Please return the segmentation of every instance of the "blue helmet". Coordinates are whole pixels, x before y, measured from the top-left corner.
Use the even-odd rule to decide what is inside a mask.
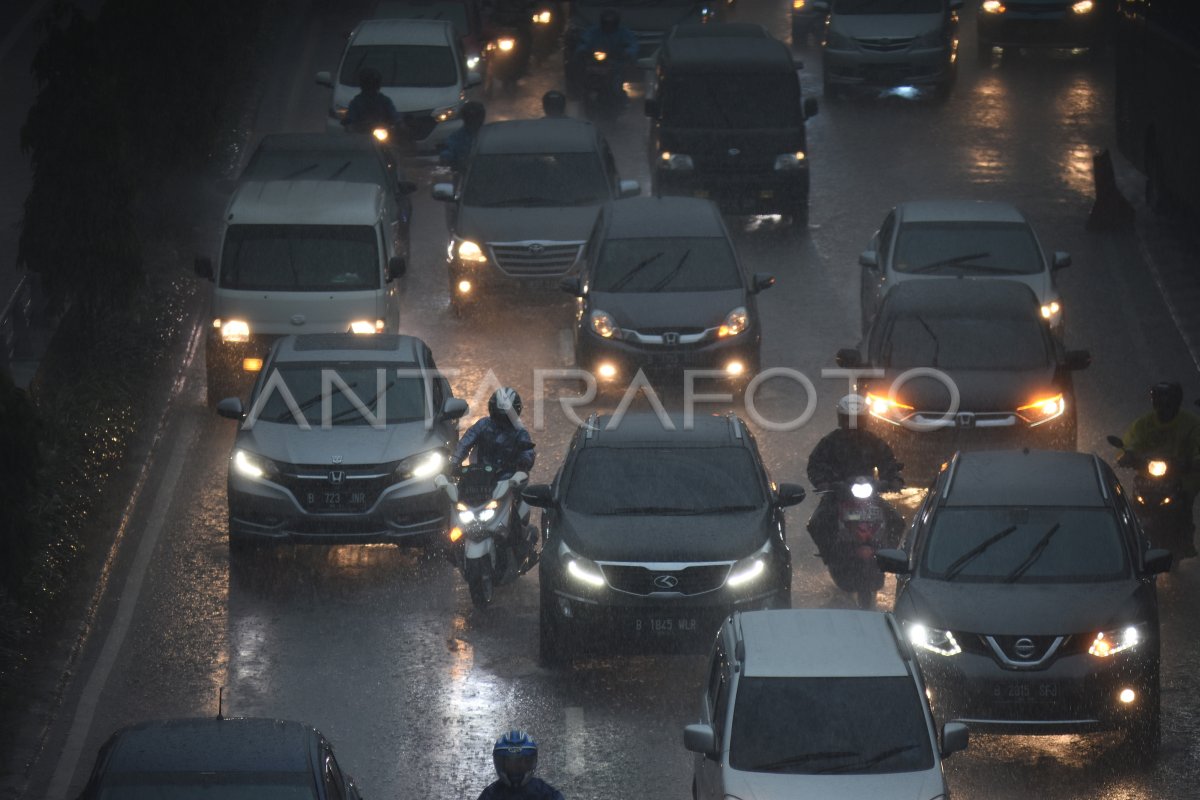
[[[493,759],[495,768],[501,781],[511,787],[518,788],[527,783],[536,767],[538,755],[538,744],[525,730],[513,729],[496,739],[493,749]]]

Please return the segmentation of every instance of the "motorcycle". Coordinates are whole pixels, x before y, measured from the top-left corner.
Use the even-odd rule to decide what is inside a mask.
[[[840,589],[854,594],[858,606],[863,609],[874,609],[877,592],[883,587],[884,573],[876,566],[875,555],[877,550],[894,546],[899,531],[890,527],[896,525],[899,516],[881,494],[886,488],[882,482],[870,477],[860,476],[824,491],[835,493],[837,507],[836,528],[827,551],[821,553],[833,581]]]
[[[489,466],[472,465],[464,467],[456,485],[444,475],[435,476],[434,483],[446,493],[454,507],[453,516],[454,523],[449,532],[450,545],[449,556],[458,567],[467,584],[473,604],[480,609],[491,604],[495,586],[508,584],[537,564],[539,553],[534,545],[536,530],[530,522],[530,511],[520,503],[520,492],[529,479],[526,472],[517,472],[507,479],[497,480],[495,471]]]
[[[486,97],[492,97],[498,82],[509,95],[515,93],[519,79],[527,72],[530,55],[529,38],[525,29],[504,27],[495,30],[495,37],[485,45],[488,66],[483,90]]]
[[[597,50],[581,55],[584,60],[583,75],[583,107],[586,118],[592,120],[616,117],[625,106],[626,97],[614,72],[620,68],[618,60],[603,50]]]
[[[558,3],[551,0],[543,0],[530,6],[532,28],[530,36],[530,47],[531,55],[535,63],[544,63],[559,47],[559,41],[562,30],[562,13]]]
[[[1170,550],[1177,560],[1188,544],[1191,509],[1186,503],[1187,498],[1183,488],[1183,467],[1176,459],[1151,453],[1131,453],[1127,451],[1135,472],[1132,495],[1133,505],[1140,524],[1152,547]],[[1107,436],[1108,443],[1122,450],[1126,449],[1122,440],[1115,436]]]

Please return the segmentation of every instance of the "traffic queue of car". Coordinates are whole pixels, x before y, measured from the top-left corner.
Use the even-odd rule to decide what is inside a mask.
[[[945,796],[941,759],[967,746],[967,729],[992,733],[1069,733],[1119,729],[1133,759],[1152,759],[1160,738],[1159,626],[1154,577],[1170,568],[1171,553],[1149,547],[1126,491],[1102,459],[1075,451],[1077,412],[1072,377],[1091,362],[1087,351],[1065,349],[1064,305],[1054,280],[1071,256],[1046,252],[1023,214],[1003,203],[909,202],[892,209],[860,258],[862,343],[835,356],[839,367],[864,371],[856,390],[867,402],[863,424],[889,441],[916,480],[933,479],[900,549],[873,549],[880,570],[897,575],[895,612],[790,610],[792,569],[784,510],[805,500],[804,488],[770,478],[750,427],[734,412],[684,422],[677,414],[594,415],[575,432],[552,482],[524,487],[523,500],[540,510],[539,653],[546,666],[560,665],[600,642],[709,651],[699,722],[686,728],[683,744],[696,754],[693,797]],[[462,101],[498,43],[483,36],[473,4],[456,0],[388,0],[351,35],[338,70],[317,78],[333,89],[329,136],[286,134],[264,138],[228,204],[220,256],[197,260],[196,272],[214,283],[207,349],[208,398],[221,415],[242,422],[229,460],[229,554],[242,559],[261,544],[391,543],[443,548],[468,520],[442,490],[467,404],[454,396],[426,342],[403,334],[399,286],[412,259],[408,237],[413,189],[392,149],[340,129],[363,66],[385,67],[385,84],[418,147],[434,146],[456,129]],[[757,295],[775,285],[775,275],[746,273],[721,214],[782,213],[805,226],[809,200],[806,121],[818,107],[802,94],[791,50],[755,25],[683,23],[656,37],[647,55],[652,197],[618,174],[610,147],[598,126],[573,118],[509,121],[483,126],[466,172],[431,189],[448,207],[447,273],[452,312],[468,317],[481,294],[566,291],[574,302],[576,365],[607,381],[705,368],[743,385],[762,369]],[[318,786],[318,797],[357,798],[323,736],[295,723],[219,720],[145,724],[119,733],[104,748],[86,794],[146,781],[145,758],[172,784],[212,767],[192,762],[201,748],[228,762],[229,783],[280,780]],[[886,49],[868,35],[862,64],[835,60],[836,46],[865,37],[854,24],[866,3],[794,1],[796,35],[827,16],[826,97],[887,67]],[[911,3],[941,48],[962,0]],[[935,49],[925,72],[940,96],[950,91],[955,53]],[[248,751],[215,734],[242,726]],[[1007,43],[999,28],[980,24],[981,41]],[[247,403],[238,395],[247,375],[254,377]]]

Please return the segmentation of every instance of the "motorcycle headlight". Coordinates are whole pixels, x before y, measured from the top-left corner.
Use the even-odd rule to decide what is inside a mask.
[[[496,40],[496,49],[505,53],[513,51],[516,45],[515,39],[511,37],[501,37]]]
[[[460,261],[472,263],[487,263],[487,258],[479,244],[469,240],[464,240],[459,242],[456,248],[457,255]]]
[[[1130,625],[1125,627],[1097,633],[1088,650],[1088,654],[1101,658],[1107,658],[1125,650],[1131,649],[1137,646],[1143,638],[1138,626]]]
[[[247,322],[240,320],[230,320],[223,323],[221,327],[221,337],[224,342],[231,343],[244,343],[249,341],[250,337],[250,329]]]
[[[608,54],[604,51],[597,50],[592,53],[593,60],[597,62],[604,62],[607,58]]]
[[[468,70],[475,70],[479,65],[481,61],[480,56],[476,55],[471,55],[466,58],[466,65]]]
[[[565,543],[561,543],[559,550],[560,558],[564,565],[567,575],[575,581],[594,588],[601,588],[606,585],[606,581],[598,565],[593,561],[574,553]]]
[[[746,331],[748,327],[748,313],[746,307],[739,307],[734,309],[728,314],[718,330],[718,337],[724,338],[738,335]]]
[[[546,25],[550,24],[553,18],[551,11],[543,9],[533,14],[530,20],[535,24]]]
[[[617,325],[613,317],[605,311],[595,310],[591,312],[589,319],[591,329],[600,336],[607,339],[617,339],[621,338],[621,330]]]
[[[278,476],[278,470],[273,461],[258,455],[242,449],[236,449],[232,457],[231,462],[233,470],[243,477],[265,480],[272,480]]]
[[[858,499],[868,499],[874,494],[874,490],[871,484],[867,482],[857,482],[851,485],[851,492],[854,497]]]
[[[694,169],[694,161],[690,155],[675,153],[665,151],[660,154],[660,158],[663,164],[667,169],[674,170],[690,170]]]
[[[753,554],[736,562],[731,569],[726,580],[726,585],[730,588],[737,588],[751,584],[765,574],[767,566],[767,558],[770,547],[769,543]]]
[[[1003,2],[999,0],[985,0],[981,8],[984,13],[993,14],[1003,14],[1007,10]]]
[[[499,504],[497,500],[490,500],[479,513],[478,516],[479,521],[484,523],[488,522],[494,518]]]
[[[1150,476],[1158,478],[1165,476],[1169,470],[1166,461],[1154,459],[1147,462],[1147,471]]]
[[[914,646],[939,655],[948,657],[960,654],[962,650],[951,631],[931,628],[921,624],[913,624],[908,627],[907,632],[910,640]]]
[[[460,109],[460,105],[453,105],[435,109],[432,113],[432,115],[438,123],[443,123],[458,117]],[[471,64],[471,59],[467,59],[468,69],[474,68]],[[478,57],[474,57],[476,64],[478,64]]]
[[[803,150],[792,153],[781,154],[776,157],[774,164],[774,169],[778,171],[783,170],[797,169],[804,165],[806,161],[806,154]]]
[[[1072,11],[1078,15],[1090,14],[1094,9],[1095,5],[1093,0],[1080,0],[1072,5]]]
[[[373,137],[380,143],[384,143],[388,141],[390,137],[390,133],[387,127],[380,126],[373,129],[372,132]]]
[[[1033,426],[1039,425],[1061,416],[1065,413],[1065,401],[1062,393],[1037,399],[1032,402],[1018,408],[1017,411]]]
[[[448,461],[446,454],[441,450],[433,450],[405,458],[398,465],[395,472],[397,478],[401,480],[430,478],[444,471]]]

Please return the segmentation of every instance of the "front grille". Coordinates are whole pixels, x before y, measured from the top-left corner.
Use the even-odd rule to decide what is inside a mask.
[[[774,155],[766,157],[743,153],[732,155],[725,153],[712,153],[699,156],[696,160],[696,170],[711,173],[733,173],[742,174],[757,173],[773,171],[774,167]]]
[[[437,124],[430,111],[418,111],[404,114],[404,124],[411,138],[415,140],[422,140],[428,137],[433,131]]]
[[[891,53],[907,50],[914,41],[913,37],[896,39],[888,38],[864,38],[856,39],[857,43],[864,51],[882,53]]]
[[[306,512],[318,514],[360,513],[368,510],[374,506],[382,492],[396,482],[394,474],[396,463],[391,464],[344,467],[336,465],[280,465],[279,483],[287,488]]]
[[[515,243],[492,243],[490,247],[493,260],[501,271],[512,277],[521,278],[550,278],[562,276],[577,262],[583,242],[556,242],[532,241]]]
[[[698,595],[714,591],[722,587],[731,567],[729,563],[717,563],[686,566],[676,570],[666,569],[654,570],[638,565],[616,564],[600,564],[602,571],[609,585],[617,591],[643,596],[661,592],[670,592],[685,595]]]
[[[1021,2],[1017,0],[1017,2],[1005,2],[1006,12],[1014,14],[1032,14],[1042,16],[1058,16],[1064,14],[1067,10],[1068,3],[1054,4]]]
[[[677,326],[657,327],[639,327],[635,332],[639,334],[650,336],[661,336],[672,333],[682,336],[687,336],[701,334],[707,329],[700,327],[681,327]]]

